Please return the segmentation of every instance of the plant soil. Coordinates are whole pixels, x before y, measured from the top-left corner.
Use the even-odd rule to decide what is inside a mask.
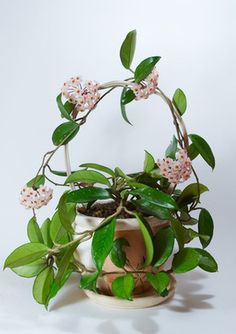
[[[96,203],[91,206],[86,208],[87,207],[82,206],[78,208],[79,212],[85,215],[94,217],[105,218],[113,214],[116,210],[119,204],[114,201],[110,201],[112,202],[102,203]],[[120,214],[116,217],[122,219],[129,218],[133,218],[133,217],[123,210],[122,210]],[[129,202],[126,206],[128,210],[132,211],[135,207],[130,203]]]

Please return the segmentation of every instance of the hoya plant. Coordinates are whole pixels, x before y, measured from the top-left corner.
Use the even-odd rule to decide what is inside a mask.
[[[136,30],[128,33],[120,48],[120,59],[128,74],[126,79],[100,83],[93,80],[83,81],[80,76],[73,77],[64,83],[60,93],[56,98],[59,114],[63,120],[52,133],[53,148],[46,152],[34,177],[28,181],[21,191],[20,203],[31,213],[27,228],[28,242],[15,249],[6,259],[4,268],[9,268],[19,276],[34,279],[33,288],[33,297],[39,304],[43,304],[47,307],[50,301],[58,292],[73,273],[78,273],[78,281],[81,289],[88,289],[101,294],[96,281],[110,274],[102,268],[108,256],[119,270],[119,274],[112,282],[112,292],[114,296],[132,301],[133,292],[140,272],[144,275],[146,280],[158,295],[163,296],[168,295],[170,275],[188,272],[198,267],[208,272],[217,272],[217,263],[206,249],[213,237],[213,220],[208,210],[200,205],[201,195],[209,190],[207,186],[201,183],[192,162],[198,157],[203,159],[210,168],[215,169],[215,159],[209,144],[198,134],[188,134],[183,118],[187,108],[187,101],[183,89],[177,88],[171,99],[161,90],[159,83],[158,64],[161,56],[150,56],[140,62],[136,67],[132,66],[136,42]],[[148,98],[152,95],[160,98],[168,105],[173,121],[175,133],[165,152],[165,157],[158,157],[145,150],[143,170],[129,174],[125,173],[119,166],[114,169],[95,163],[83,163],[78,170],[71,171],[69,155],[69,142],[79,135],[80,127],[85,125],[91,114],[96,117],[97,107],[104,98],[115,90],[121,90],[120,105],[122,118],[131,125],[126,112],[127,105]],[[137,268],[129,267],[125,249],[129,246],[127,240],[115,237],[117,221],[120,217],[136,219],[144,240],[146,251],[141,265]],[[88,215],[95,212],[98,207],[103,218],[96,227],[85,230],[81,233],[75,232],[74,223],[78,211]],[[62,188],[62,194],[58,203],[53,204],[56,210],[41,223],[37,217],[37,211],[52,199],[53,191],[48,185]],[[88,268],[74,256],[75,251],[80,252],[80,245],[91,239],[91,254],[94,264],[94,269]],[[54,156],[60,149],[64,149],[66,166],[62,171],[55,170],[51,164]],[[154,235],[147,221],[147,217],[155,217],[165,222]],[[192,248],[190,244],[193,239],[199,239],[199,246]],[[163,265],[171,258],[171,268],[165,270]],[[101,204],[106,203],[106,211]]]

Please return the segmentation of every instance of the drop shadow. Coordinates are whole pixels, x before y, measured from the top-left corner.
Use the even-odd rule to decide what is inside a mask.
[[[70,305],[79,303],[85,299],[87,298],[85,294],[79,287],[79,283],[78,276],[73,276],[73,274],[66,285],[66,288],[64,292],[59,293],[55,301],[50,308],[50,311],[54,311],[59,309]]]
[[[198,271],[194,271],[196,272],[191,272],[187,274],[178,275],[177,280],[177,287],[175,295],[171,303],[166,302],[163,306],[167,306],[168,309],[172,311],[179,312],[187,313],[192,311],[195,309],[213,309],[214,307],[208,300],[214,298],[214,295],[210,294],[205,294],[199,293],[203,286],[200,281],[205,279],[208,277],[205,273]]]

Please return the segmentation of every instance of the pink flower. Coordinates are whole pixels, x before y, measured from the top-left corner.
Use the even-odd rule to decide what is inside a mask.
[[[191,166],[191,161],[187,154],[187,151],[184,149],[180,149],[176,154],[176,160],[170,159],[172,158],[167,158],[162,160],[158,159],[157,162],[158,167],[159,167],[162,174],[165,178],[167,178],[170,183],[177,184],[186,181],[190,176],[192,171]]]
[[[95,82],[90,80],[91,81],[82,81],[80,76],[76,76],[65,82],[61,90],[66,99],[70,102],[74,104],[77,111],[81,111],[89,110],[93,108],[100,97],[100,95],[98,91],[98,83]]]
[[[154,68],[152,72],[140,83],[135,83],[131,84],[131,88],[133,91],[136,97],[135,99],[138,100],[143,99],[147,99],[151,94],[155,93],[158,83],[158,76],[159,76],[156,69]]]
[[[50,200],[51,200],[52,196],[53,190],[42,185],[37,189],[33,189],[32,187],[28,187],[26,186],[21,190],[21,194],[20,203],[23,205],[27,208],[38,209],[45,205],[47,205]]]

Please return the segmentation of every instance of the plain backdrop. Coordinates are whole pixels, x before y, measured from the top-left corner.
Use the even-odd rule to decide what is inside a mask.
[[[1,267],[6,256],[15,248],[26,241],[26,225],[31,213],[19,205],[19,190],[35,173],[45,152],[52,148],[51,133],[61,120],[55,101],[63,82],[74,75],[80,74],[85,79],[94,79],[100,82],[126,78],[130,74],[122,68],[119,58],[119,48],[128,31],[137,29],[138,35],[134,66],[147,56],[158,55],[162,57],[158,65],[160,87],[170,97],[178,86],[185,91],[188,101],[188,109],[184,118],[190,133],[197,133],[207,139],[215,153],[216,167],[214,174],[200,157],[194,163],[202,183],[208,185],[210,192],[204,195],[202,205],[210,209],[215,221],[215,236],[209,249],[219,262],[219,273],[209,274],[199,271],[179,276],[176,295],[170,303],[151,309],[133,311],[111,310],[94,305],[77,288],[77,277],[73,277],[71,281],[52,303],[50,313],[34,302],[31,295],[32,281],[18,277],[8,270],[0,273],[0,333],[105,333],[141,333],[148,334],[177,332],[188,333],[235,333],[236,298],[235,289],[236,260],[235,243],[235,115],[236,69],[235,24],[236,4],[234,0],[168,0],[124,1],[92,0],[88,1],[70,0],[0,0],[0,58],[1,126],[0,130],[1,148],[1,202],[0,259]],[[119,107],[119,89],[106,98],[93,113],[75,141],[71,145],[72,167],[77,168],[82,162],[96,162],[114,167],[118,165],[127,172],[139,170],[143,166],[144,148],[157,157],[162,157],[174,131],[168,108],[156,97],[130,104],[127,108],[132,127],[122,120]],[[55,198],[48,207],[41,209],[40,218],[46,218],[55,207],[59,192],[55,189]],[[63,155],[60,151],[52,164],[54,168],[64,169]]]

